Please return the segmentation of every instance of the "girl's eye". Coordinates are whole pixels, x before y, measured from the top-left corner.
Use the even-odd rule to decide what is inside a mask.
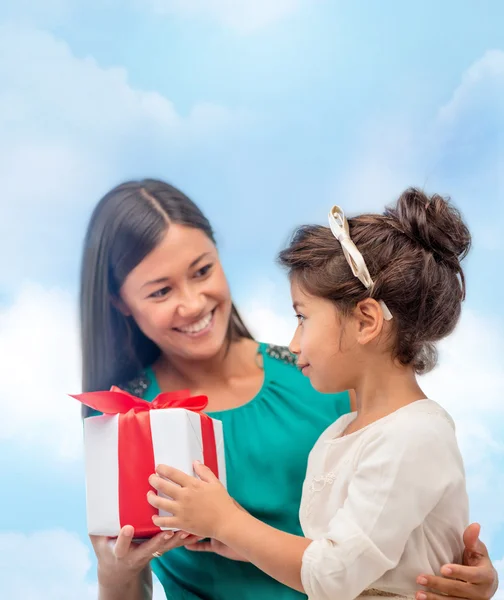
[[[157,298],[162,298],[168,294],[171,290],[171,288],[167,286],[164,287],[149,295],[151,296],[148,297]]]
[[[296,319],[298,320],[298,324],[300,325],[304,322],[305,318],[304,316],[300,314],[296,314]]]
[[[195,275],[196,278],[199,278],[203,277],[208,274],[211,269],[213,265],[212,264],[208,264],[203,267],[196,272]]]

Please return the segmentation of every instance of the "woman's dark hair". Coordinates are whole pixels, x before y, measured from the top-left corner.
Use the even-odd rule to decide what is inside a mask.
[[[303,226],[296,231],[289,247],[280,253],[279,261],[308,294],[332,300],[343,314],[348,315],[359,302],[368,297],[384,301],[393,316],[392,323],[395,329],[394,354],[403,365],[412,365],[418,374],[429,372],[437,363],[437,354],[434,344],[452,332],[458,321],[465,296],[465,278],[460,262],[468,253],[471,243],[471,236],[459,213],[449,200],[436,194],[429,197],[418,189],[410,188],[401,195],[395,205],[386,209],[384,214],[366,214],[349,219],[350,236],[362,254],[375,285],[369,290],[354,276],[344,256],[341,246],[329,228],[320,226]]]
[[[86,233],[81,271],[80,308],[81,343],[83,366],[82,386],[84,391],[108,390],[112,385],[120,385],[136,377],[141,369],[153,363],[160,354],[159,348],[140,331],[133,318],[124,316],[114,302],[125,279],[132,270],[158,245],[172,222],[201,230],[215,243],[214,234],[209,222],[197,206],[178,189],[162,181],[148,180],[126,182],[114,188],[102,198],[93,213]],[[228,331],[228,343],[235,339],[252,337],[233,304]]]

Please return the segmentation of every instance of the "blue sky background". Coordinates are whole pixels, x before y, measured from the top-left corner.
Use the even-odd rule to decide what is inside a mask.
[[[503,282],[501,260],[504,249],[504,6],[499,2],[426,1],[415,7],[399,1],[219,0],[47,0],[6,0],[0,9],[0,177],[2,188],[0,235],[0,359],[2,366],[0,458],[3,480],[0,501],[0,597],[63,600],[72,586],[76,600],[94,599],[94,564],[85,533],[81,434],[77,407],[63,395],[79,388],[76,322],[76,291],[82,238],[90,212],[103,193],[124,179],[157,175],[179,186],[201,206],[213,222],[235,297],[252,329],[265,341],[287,342],[294,324],[285,280],[273,259],[297,223],[324,222],[329,205],[338,202],[348,213],[381,209],[410,184],[452,196],[466,217],[474,236],[474,247],[466,266],[470,293],[458,331],[441,346],[441,366],[424,381],[428,392],[454,414],[466,462],[473,517],[483,523],[483,536],[500,568],[504,563],[504,455]]]

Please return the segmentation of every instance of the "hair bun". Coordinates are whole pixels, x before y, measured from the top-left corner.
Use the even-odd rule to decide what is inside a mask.
[[[415,188],[410,188],[401,194],[395,206],[385,210],[385,216],[397,222],[397,229],[419,244],[434,255],[437,260],[447,263],[458,271],[460,270],[460,261],[468,254],[471,244],[471,237],[459,211],[451,204],[450,200],[437,194],[430,196]]]

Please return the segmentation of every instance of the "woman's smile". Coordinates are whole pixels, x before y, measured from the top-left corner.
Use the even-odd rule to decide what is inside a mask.
[[[192,337],[201,337],[207,334],[212,330],[214,322],[214,316],[217,308],[215,308],[206,314],[201,318],[186,325],[172,328],[173,330],[181,334],[186,335]]]

